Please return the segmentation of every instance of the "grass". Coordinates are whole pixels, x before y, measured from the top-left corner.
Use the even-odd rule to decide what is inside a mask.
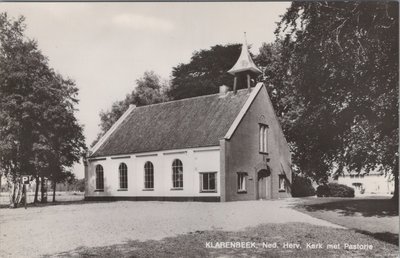
[[[388,198],[339,198],[333,197],[335,198],[302,198],[300,203],[297,207],[304,207],[308,211],[319,211],[323,210],[328,211],[336,211],[340,214],[344,216],[352,216],[358,214],[360,214],[365,217],[376,217],[399,216],[399,208],[397,203]]]
[[[56,192],[56,202],[52,203],[53,197],[53,192],[48,192],[47,201],[46,203],[33,203],[34,199],[34,192],[28,192],[27,207],[38,207],[54,205],[67,204],[74,204],[78,203],[83,202],[84,198],[84,193],[82,192]],[[0,195],[0,208],[9,208],[9,192],[1,192]],[[20,203],[19,208],[23,208],[24,206],[25,205],[21,204]],[[39,193],[39,201],[40,199],[40,191]]]
[[[383,257],[397,257],[398,248],[394,245],[380,241],[365,235],[350,230],[342,229],[336,229],[302,223],[274,224],[270,223],[236,232],[226,231],[198,231],[173,237],[169,237],[158,241],[150,240],[142,242],[138,241],[128,241],[121,244],[102,247],[80,247],[72,251],[46,256],[77,257],[93,256],[100,257],[361,257]],[[217,242],[254,242],[257,248],[241,249],[243,248],[206,248],[206,242],[216,243]],[[344,248],[344,243],[353,244],[365,244],[372,245],[373,250],[351,250]],[[283,248],[284,243],[300,244],[301,249],[291,249]],[[313,249],[307,248],[307,243],[311,244],[322,243],[322,249]],[[272,243],[277,243],[277,248],[263,248],[262,243],[265,242]],[[326,249],[327,244],[340,244],[339,249]]]
[[[358,232],[369,235],[379,240],[385,241],[397,245],[399,240],[399,208],[397,203],[387,198],[302,198],[293,208],[314,217],[321,219],[349,228],[356,230]]]

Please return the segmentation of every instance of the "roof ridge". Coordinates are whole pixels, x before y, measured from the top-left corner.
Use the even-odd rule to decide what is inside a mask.
[[[183,101],[187,101],[195,99],[203,98],[208,97],[219,95],[221,94],[219,93],[215,93],[213,94],[205,95],[193,97],[176,100],[174,100],[163,102],[147,105],[140,106],[136,106],[136,109],[146,107],[156,106],[159,105],[173,103]],[[243,89],[237,90],[237,92],[248,91],[247,87],[246,89]],[[225,94],[233,93],[233,91],[227,91],[229,92]]]

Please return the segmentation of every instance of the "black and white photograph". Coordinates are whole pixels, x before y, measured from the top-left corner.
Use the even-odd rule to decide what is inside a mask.
[[[0,257],[156,257],[399,257],[399,1],[349,1],[159,2],[23,2],[7,1],[0,3]]]

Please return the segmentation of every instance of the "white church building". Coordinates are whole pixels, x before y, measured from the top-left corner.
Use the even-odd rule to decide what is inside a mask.
[[[234,76],[233,91],[227,86],[220,86],[220,93],[139,107],[131,106],[93,148],[85,161],[85,200],[152,200],[227,201],[283,198],[291,196],[291,183],[292,179],[290,151],[275,113],[265,85],[261,83],[252,86],[251,79],[261,73],[252,60],[245,44],[238,61],[229,72]],[[248,85],[238,85],[238,79],[243,75]]]

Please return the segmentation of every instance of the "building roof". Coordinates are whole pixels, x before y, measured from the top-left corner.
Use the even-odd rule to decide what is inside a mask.
[[[228,131],[240,112],[250,95],[250,93],[246,88],[235,93],[229,92],[224,95],[216,94],[180,100],[157,104],[132,108],[125,117],[103,141],[98,147],[94,148],[94,152],[90,157],[95,157],[139,153],[166,150],[213,146],[219,145],[219,140],[223,138]]]
[[[252,72],[256,74],[261,74],[262,72],[255,64],[252,59],[249,52],[248,53],[248,48],[246,39],[242,45],[241,53],[237,61],[234,65],[228,72],[229,73],[233,75],[234,75],[241,72],[248,71]]]
[[[345,171],[342,173],[344,174],[339,176],[348,176],[352,175],[350,176],[357,175],[384,175],[384,172],[382,171],[377,170],[373,170],[369,172],[367,172],[364,170],[360,171],[362,172],[350,171],[352,172]]]

